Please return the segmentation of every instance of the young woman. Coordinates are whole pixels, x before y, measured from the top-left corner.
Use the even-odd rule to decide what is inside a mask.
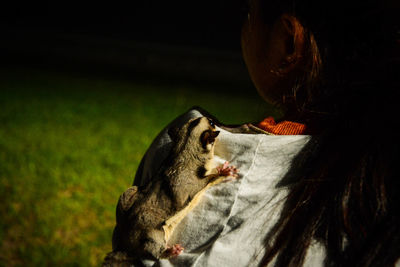
[[[146,266],[258,266],[394,266],[400,257],[400,183],[396,161],[399,145],[396,127],[399,123],[397,112],[399,81],[399,46],[398,1],[358,0],[344,2],[335,0],[318,1],[314,0],[249,0],[243,20],[242,39],[243,55],[251,77],[259,93],[264,99],[286,110],[284,121],[276,123],[270,117],[258,124],[258,128],[275,135],[231,133],[236,132],[252,132],[253,124],[233,129],[222,127],[215,152],[219,158],[233,162],[240,170],[240,179],[232,183],[222,184],[208,190],[199,206],[190,213],[179,226],[170,242],[178,242],[186,248],[178,257],[167,260],[139,260]],[[168,132],[169,127],[179,125],[191,118],[201,116],[201,111],[191,110],[176,120],[160,134],[145,155],[135,179],[135,185],[141,185],[153,178],[172,145]],[[117,226],[113,239],[115,245],[121,233]],[[124,251],[125,248],[113,246],[114,251]]]
[[[261,96],[287,109],[287,119],[305,123],[307,133],[314,135],[314,139],[318,139],[318,147],[313,154],[301,163],[301,169],[291,183],[284,210],[270,235],[274,241],[269,244],[262,263],[268,264],[276,257],[276,266],[301,266],[312,241],[319,240],[326,250],[324,265],[345,266],[382,266],[393,265],[400,256],[399,207],[399,190],[398,169],[396,165],[399,143],[395,125],[399,122],[397,109],[399,82],[400,29],[398,15],[400,3],[393,1],[286,1],[250,0],[242,35],[243,54],[251,76]]]

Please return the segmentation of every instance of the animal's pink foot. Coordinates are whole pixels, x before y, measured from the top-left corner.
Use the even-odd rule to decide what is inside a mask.
[[[217,167],[218,174],[222,176],[226,176],[228,177],[224,180],[227,181],[229,181],[238,178],[238,174],[239,170],[234,166],[233,165],[229,166],[229,162],[227,161],[221,166]]]
[[[180,244],[176,244],[172,246],[168,246],[166,251],[167,255],[171,257],[175,257],[181,254],[181,253],[184,249]]]

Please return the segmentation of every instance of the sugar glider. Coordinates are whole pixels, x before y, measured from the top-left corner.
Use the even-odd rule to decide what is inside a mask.
[[[168,132],[174,143],[173,147],[161,173],[159,178],[142,187],[132,186],[121,195],[117,208],[117,226],[121,234],[120,239],[111,253],[106,258],[105,263],[118,255],[123,263],[122,255],[126,255],[126,259],[135,258],[164,258],[179,255],[183,249],[179,244],[168,244],[169,239],[175,227],[196,204],[207,187],[222,181],[227,181],[238,177],[238,170],[227,162],[223,165],[216,168],[213,161],[215,142],[219,134],[212,120],[206,117],[200,117],[189,121],[181,129],[173,128]]]

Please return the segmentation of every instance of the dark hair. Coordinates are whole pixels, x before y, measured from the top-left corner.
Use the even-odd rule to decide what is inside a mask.
[[[397,1],[365,0],[342,1],[332,0],[279,0],[260,0],[265,23],[273,23],[283,12],[297,16],[306,30],[309,62],[305,65],[304,76],[293,89],[298,118],[305,123],[323,125],[321,131],[304,150],[308,157],[299,156],[295,164],[301,164],[301,172],[296,172],[296,178],[280,185],[289,187],[290,192],[279,220],[265,241],[268,247],[262,264],[267,264],[276,256],[278,266],[301,266],[312,240],[320,241],[325,245],[327,253],[325,266],[382,266],[393,265],[400,256],[400,178],[396,160],[399,150],[399,138],[395,129],[399,121],[397,113],[399,82],[399,44],[398,5]],[[268,240],[274,240],[271,245]]]

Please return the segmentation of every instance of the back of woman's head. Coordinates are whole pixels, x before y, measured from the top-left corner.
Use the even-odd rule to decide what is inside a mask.
[[[298,83],[293,90],[297,98],[297,106],[301,112],[313,111],[317,112],[340,113],[348,108],[377,100],[385,102],[391,100],[394,92],[392,88],[399,85],[400,37],[400,20],[398,19],[399,5],[398,1],[364,0],[343,1],[293,0],[261,0],[261,7],[265,23],[272,24],[281,14],[286,13],[296,16],[300,21],[306,30],[307,50],[304,77],[299,77]],[[388,104],[381,103],[385,108]]]
[[[396,127],[399,121],[397,114],[399,83],[400,42],[399,1],[363,0],[346,1],[325,0],[260,0],[264,23],[272,24],[284,13],[297,17],[305,29],[307,43],[303,76],[299,78],[293,89],[296,105],[305,122],[312,121],[323,125],[313,156],[300,160],[304,170],[292,184],[283,214],[269,238],[275,242],[267,248],[264,264],[278,256],[277,266],[294,266],[302,264],[312,239],[321,241],[327,249],[326,265],[384,266],[391,265],[400,257],[400,232],[398,228],[400,207],[400,180],[396,159],[399,147]]]

